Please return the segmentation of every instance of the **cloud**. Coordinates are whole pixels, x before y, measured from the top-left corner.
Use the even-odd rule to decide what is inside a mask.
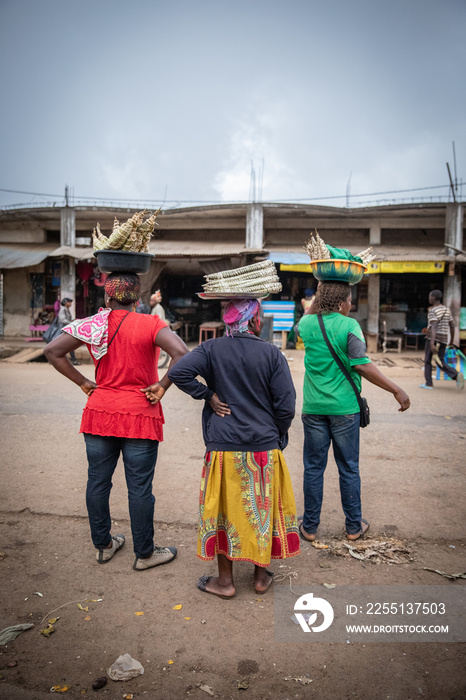
[[[250,199],[251,191],[251,172],[253,167],[256,175],[256,194],[260,197],[262,188],[262,199],[267,200],[283,197],[283,193],[294,191],[301,186],[296,181],[296,175],[288,163],[283,148],[286,142],[285,134],[290,122],[287,107],[282,104],[268,104],[249,112],[236,120],[229,135],[228,144],[229,153],[224,160],[222,167],[213,178],[213,189],[219,194],[221,201],[237,200],[246,201]]]

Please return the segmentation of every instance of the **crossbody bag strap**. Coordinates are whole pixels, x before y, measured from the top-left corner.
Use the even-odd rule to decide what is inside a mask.
[[[350,383],[356,395],[361,412],[363,407],[360,393],[355,384],[349,373],[345,367],[336,353],[332,345],[329,340],[324,324],[321,314],[317,314],[319,325],[326,343],[335,361],[347,379]]]
[[[110,341],[108,342],[107,347],[107,351],[108,353],[108,349],[113,341],[119,330],[124,320],[126,319],[130,312],[127,312],[123,318],[121,320],[119,324]],[[96,367],[95,373],[97,377],[97,371],[101,362],[101,360],[104,358],[100,358],[96,366]]]

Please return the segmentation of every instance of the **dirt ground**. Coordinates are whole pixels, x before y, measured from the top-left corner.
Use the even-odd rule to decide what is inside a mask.
[[[170,565],[142,572],[132,571],[133,556],[124,477],[118,467],[111,499],[114,533],[126,533],[127,545],[106,566],[98,566],[90,539],[85,506],[86,459],[78,425],[86,396],[45,363],[19,364],[0,362],[1,428],[2,450],[0,519],[2,530],[0,557],[2,592],[0,629],[29,621],[35,625],[0,650],[0,699],[37,700],[50,696],[52,686],[67,687],[62,697],[94,696],[114,700],[127,696],[161,700],[184,698],[316,699],[466,699],[465,644],[450,643],[280,643],[274,641],[274,587],[324,584],[443,585],[445,592],[466,582],[449,580],[423,567],[454,573],[465,572],[464,508],[466,417],[466,392],[458,392],[452,382],[438,381],[434,392],[421,391],[422,369],[419,353],[375,357],[382,370],[409,392],[413,407],[405,414],[398,413],[392,396],[368,384],[363,389],[373,412],[371,424],[362,434],[361,463],[364,515],[371,523],[369,543],[395,538],[409,551],[402,564],[372,563],[341,554],[343,523],[334,458],[329,459],[319,540],[330,548],[320,550],[302,542],[301,556],[270,564],[278,579],[262,598],[252,590],[252,565],[235,565],[237,596],[228,602],[196,590],[199,575],[215,573],[215,565],[196,559],[196,530],[198,487],[203,454],[199,404],[172,387],[164,399],[165,441],[160,449],[156,477],[156,544],[178,546],[178,558]],[[302,429],[299,415],[302,397],[303,355],[297,351],[286,351],[298,393],[298,409],[285,454],[294,485],[298,511],[302,510]],[[98,692],[91,685],[124,652],[141,662],[145,674],[125,682],[110,681]],[[59,617],[49,638],[39,634],[51,617]],[[92,365],[84,364],[82,372],[92,377]]]

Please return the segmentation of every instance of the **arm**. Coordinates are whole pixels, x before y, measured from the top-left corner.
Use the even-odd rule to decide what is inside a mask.
[[[449,322],[450,332],[450,344],[453,345],[454,345],[455,336],[455,332],[456,328],[453,320],[452,318]]]
[[[400,405],[399,411],[403,412],[409,408],[410,402],[408,395],[397,385],[380,372],[380,370],[372,363],[368,363],[366,364],[356,365],[352,367],[359,375],[373,384],[393,394]]]
[[[432,353],[436,352],[435,342],[436,344],[436,334],[438,323],[438,321],[431,320],[431,324],[430,341],[430,346]]]
[[[96,383],[83,376],[68,360],[67,354],[84,344],[67,333],[63,333],[46,346],[44,350],[44,354],[52,366],[63,375],[79,386],[86,395],[90,396],[97,387]]]
[[[172,382],[169,378],[168,372],[176,363],[180,358],[189,353],[189,350],[186,345],[177,334],[172,331],[168,327],[164,327],[156,334],[156,345],[169,354],[171,359],[168,370],[162,379],[158,382],[142,389],[141,390],[146,396],[150,403],[154,405],[160,401],[164,395],[167,389],[171,386]]]
[[[207,377],[208,371],[208,360],[204,347],[200,346],[193,350],[190,354],[182,359],[175,368],[169,370],[169,379],[175,383],[177,387],[197,400],[204,400],[208,402],[215,413],[221,417],[231,414],[231,411],[227,404],[221,401],[217,395],[207,386],[197,380],[197,376]]]
[[[168,370],[169,380],[174,383],[179,389],[193,397],[194,399],[209,401],[215,393],[204,384],[198,381],[197,376],[205,377],[208,369],[208,361],[203,347],[199,346],[182,359],[175,367]]]

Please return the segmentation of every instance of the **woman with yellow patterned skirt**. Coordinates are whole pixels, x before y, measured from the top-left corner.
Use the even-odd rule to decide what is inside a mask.
[[[289,473],[282,452],[288,441],[287,433],[294,416],[296,395],[287,362],[278,348],[260,339],[261,320],[259,300],[242,298],[233,300],[226,305],[223,319],[226,325],[226,335],[203,343],[178,361],[169,373],[169,379],[193,398],[205,400],[202,422],[206,452],[201,481],[199,510],[198,557],[204,560],[212,560],[217,556],[219,577],[203,576],[197,582],[199,590],[226,598],[234,597],[233,561],[246,561],[254,564],[254,586],[257,593],[265,593],[273,579],[273,573],[266,569],[272,559],[283,559],[300,554],[295,502]],[[205,384],[198,381],[198,375],[205,380]]]

